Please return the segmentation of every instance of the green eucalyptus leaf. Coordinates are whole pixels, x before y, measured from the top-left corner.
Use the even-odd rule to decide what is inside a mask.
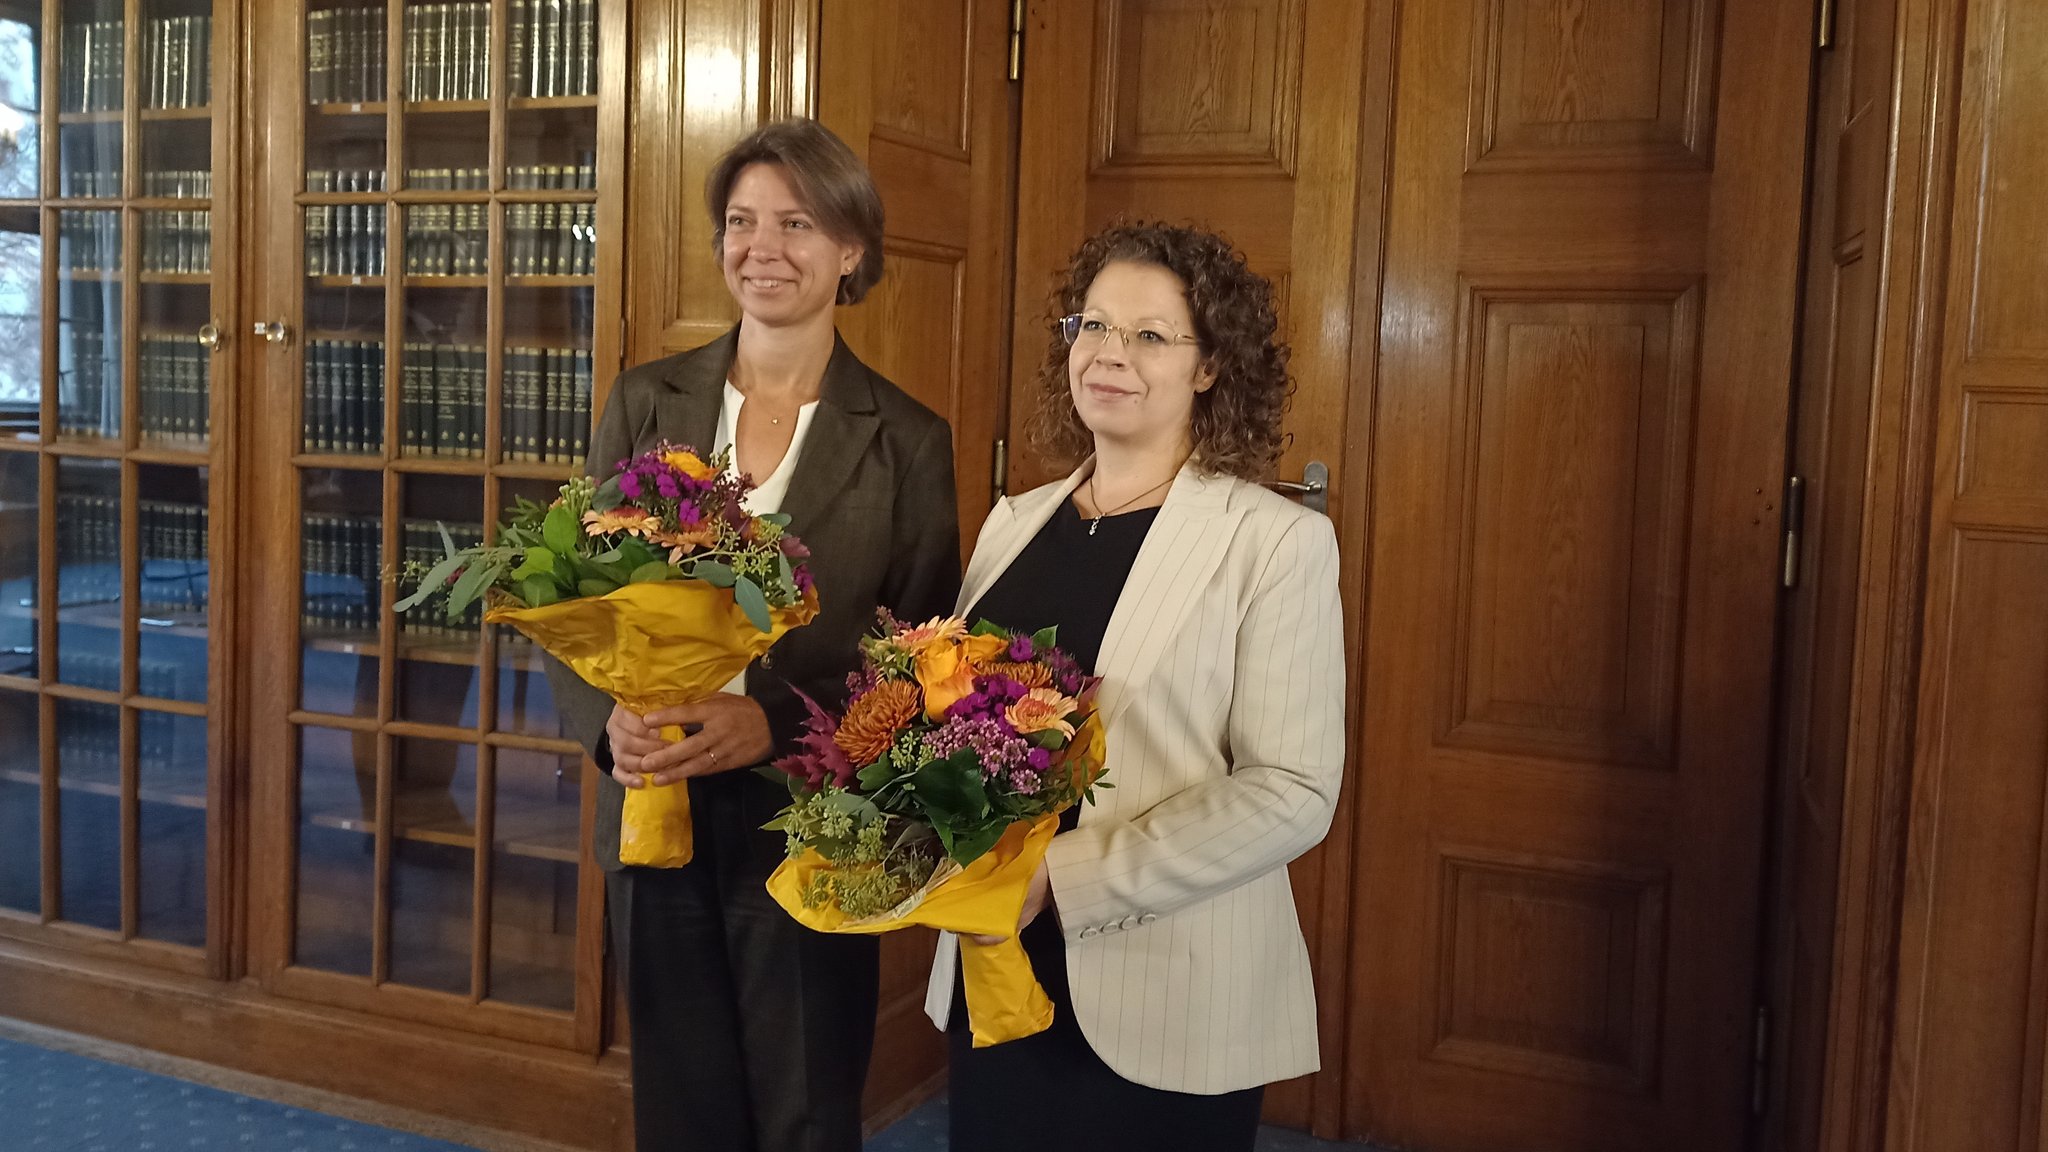
[[[446,586],[447,582],[464,560],[460,555],[451,555],[436,563],[421,579],[413,593],[394,606],[396,611],[403,612],[417,606],[438,590]]]
[[[674,571],[664,560],[650,560],[633,569],[629,576],[629,583],[642,583],[663,581],[672,578]]]
[[[436,527],[439,533],[444,549],[444,557],[452,557],[459,552],[445,524],[436,520]]]
[[[457,621],[473,602],[504,573],[504,564],[497,563],[489,565],[473,565],[457,582],[450,594],[447,605],[447,620]]]
[[[599,577],[591,577],[579,580],[577,584],[578,595],[586,597],[599,597],[615,591],[620,587],[619,583]]]
[[[582,530],[566,505],[556,505],[547,513],[543,523],[543,535],[547,547],[558,553],[569,553],[575,551]]]
[[[542,607],[558,602],[560,598],[559,587],[551,577],[545,574],[529,575],[519,582],[519,595],[523,602],[530,608]]]
[[[747,577],[738,577],[734,585],[735,601],[758,631],[766,633],[773,629],[769,613],[769,606],[760,587]]]
[[[720,588],[729,588],[735,585],[737,576],[731,567],[722,562],[709,559],[699,559],[693,563],[690,573],[693,577]]]
[[[528,547],[524,549],[522,563],[513,571],[513,579],[522,581],[532,576],[544,576],[552,572],[554,565],[554,554],[545,547]]]

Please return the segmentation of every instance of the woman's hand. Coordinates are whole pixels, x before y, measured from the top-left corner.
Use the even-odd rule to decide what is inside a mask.
[[[751,766],[769,758],[775,750],[765,714],[752,697],[719,692],[705,701],[657,710],[641,717],[616,704],[606,727],[614,762],[612,777],[628,788],[669,785],[686,779]],[[660,729],[667,726],[697,727],[678,742],[661,740]]]
[[[1050,893],[1048,866],[1042,859],[1029,882],[1019,919],[1017,931],[1018,935],[1037,918],[1048,904]],[[981,935],[972,937],[975,943],[985,945],[999,944],[1010,937]]]

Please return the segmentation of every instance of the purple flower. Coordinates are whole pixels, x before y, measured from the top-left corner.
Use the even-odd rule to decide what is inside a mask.
[[[944,726],[924,738],[924,753],[930,759],[942,759],[964,749],[971,749],[978,759],[984,778],[994,780],[1002,779],[1028,762],[1029,746],[1004,722],[988,715],[962,716],[949,713],[950,718]]]
[[[637,501],[641,499],[643,492],[639,478],[634,471],[621,472],[618,478],[620,492],[630,500]]]
[[[1007,655],[1009,661],[1019,663],[1031,661],[1035,658],[1036,652],[1035,645],[1030,635],[1019,633],[1012,638]]]
[[[805,594],[811,591],[814,586],[814,580],[808,568],[798,568],[793,571],[793,578],[794,584],[799,594]]]
[[[1026,760],[1028,767],[1035,772],[1042,773],[1049,769],[1052,763],[1052,752],[1046,748],[1034,746],[1027,753]]]
[[[696,505],[689,503],[678,504],[676,515],[679,526],[685,529],[697,527],[702,523],[702,513]]]
[[[779,546],[783,555],[792,561],[798,561],[807,559],[813,554],[797,537],[790,535],[783,535],[779,541]]]
[[[679,495],[679,490],[675,473],[664,471],[656,475],[656,487],[661,496],[667,499],[677,499]]]

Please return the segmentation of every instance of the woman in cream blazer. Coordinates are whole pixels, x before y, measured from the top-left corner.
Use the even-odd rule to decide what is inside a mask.
[[[1336,541],[1329,521],[1250,482],[1278,457],[1287,382],[1267,285],[1224,240],[1195,229],[1126,224],[1092,237],[1075,256],[1046,366],[1036,432],[1051,455],[1087,456],[1065,480],[999,502],[982,528],[960,597],[963,612],[1013,627],[1059,626],[1061,647],[1080,650],[1102,682],[1097,703],[1106,725],[1108,789],[1054,840],[1019,927],[1060,1017],[1050,1033],[982,1050],[968,1046],[958,1017],[957,937],[941,939],[926,1004],[933,1021],[953,1034],[952,1145],[956,1152],[1101,1143],[1112,1130],[1116,1148],[1251,1149],[1262,1085],[1319,1067],[1312,977],[1285,866],[1324,838],[1337,800],[1344,757],[1344,671]]]

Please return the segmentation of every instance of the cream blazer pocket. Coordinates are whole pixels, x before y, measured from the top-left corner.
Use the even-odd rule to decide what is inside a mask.
[[[1056,839],[1046,857],[1067,952],[1076,1017],[1091,1046],[1120,1076],[1161,1089],[1213,1095],[1304,1074],[1319,1067],[1312,979],[1285,866],[1326,834],[1339,792],[1344,758],[1344,668],[1336,543],[1329,521],[1254,485],[1187,469],[1177,477],[1117,601],[1098,663],[1111,789],[1082,811],[1078,827]],[[1064,481],[1001,502],[985,523],[965,580],[960,605],[970,608],[1089,473],[1091,462]],[[927,1000],[928,1015],[945,1027],[957,963],[957,939],[942,937]]]

